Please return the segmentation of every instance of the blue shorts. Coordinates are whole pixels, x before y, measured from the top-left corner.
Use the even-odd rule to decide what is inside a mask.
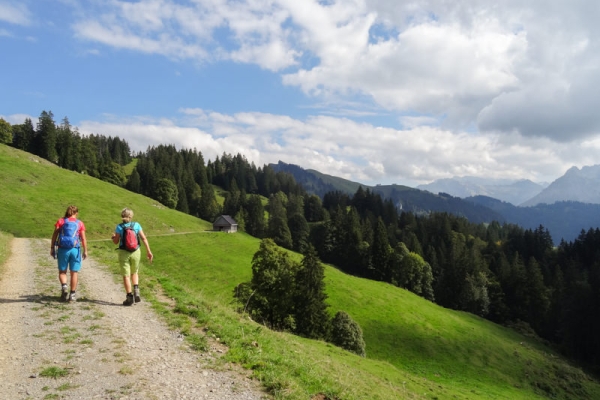
[[[79,247],[74,248],[68,249],[58,248],[57,255],[58,264],[58,268],[60,272],[66,272],[68,267],[71,272],[78,272],[81,267],[81,252]]]

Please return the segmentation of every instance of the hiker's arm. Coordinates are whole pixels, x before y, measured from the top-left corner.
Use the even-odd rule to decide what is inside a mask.
[[[119,244],[120,239],[120,235],[116,233],[113,233],[111,237],[112,240],[114,244]]]
[[[55,252],[55,246],[59,230],[60,229],[55,228],[51,240],[51,249],[50,253],[54,258]]]
[[[88,254],[88,249],[86,236],[85,231],[81,231],[80,235],[81,239],[81,243],[83,247],[84,250],[83,255],[82,254],[84,260],[87,258]]]
[[[150,249],[149,243],[142,229],[139,233],[139,235],[146,248],[147,253],[147,257],[151,263],[153,259],[153,255]]]

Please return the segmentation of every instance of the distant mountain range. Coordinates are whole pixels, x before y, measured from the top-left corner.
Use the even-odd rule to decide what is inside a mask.
[[[564,201],[574,201],[593,204],[600,204],[600,165],[584,166],[581,170],[576,167],[570,168],[563,176],[557,179],[537,195],[526,201],[521,204],[523,206],[531,206],[544,203],[549,204]]]
[[[504,222],[504,218],[498,213],[489,208],[445,194],[437,194],[401,185],[384,185],[370,186],[321,173],[315,170],[306,170],[296,165],[285,163],[279,160],[279,164],[269,164],[277,172],[281,171],[290,173],[298,183],[302,185],[307,192],[318,195],[322,198],[327,192],[336,190],[353,196],[360,186],[380,195],[385,199],[391,199],[398,209],[412,212],[416,214],[425,214],[433,211],[450,213],[463,216],[473,222],[482,223],[494,220]]]
[[[484,196],[475,196],[464,200],[491,209],[502,215],[506,222],[512,223],[527,229],[535,229],[541,225],[549,231],[555,244],[559,244],[562,239],[568,242],[576,239],[581,232],[600,227],[600,204],[595,204],[570,201],[559,201],[552,204],[541,203],[530,207],[518,207],[506,202]]]
[[[398,185],[383,185],[369,186],[321,173],[315,170],[306,170],[298,166],[281,162],[270,165],[274,170],[288,172],[309,192],[323,197],[325,193],[336,190],[353,195],[360,186],[380,195],[385,199],[391,199],[398,208],[418,214],[426,214],[430,212],[447,212],[464,217],[475,223],[486,223],[495,220],[502,223],[514,223],[526,229],[535,229],[541,225],[549,230],[555,243],[575,240],[582,230],[600,227],[600,165],[584,167],[580,170],[574,167],[549,185],[525,180],[516,181],[485,179],[470,177],[444,179],[414,188]]]
[[[536,183],[529,180],[489,179],[466,176],[464,177],[459,177],[440,179],[428,184],[416,186],[418,189],[425,190],[434,193],[444,192],[456,197],[465,198],[480,195],[490,197],[517,205],[526,202],[542,192],[549,185]]]
[[[593,204],[600,204],[600,165],[585,166],[580,169],[572,167],[561,177],[549,184],[545,183],[535,183],[529,180],[499,180],[471,177],[457,177],[446,179],[440,179],[425,185],[420,185],[416,188],[436,193],[441,192],[462,198],[481,196],[489,197],[523,207],[529,207],[544,204],[552,205],[557,202],[577,202]]]

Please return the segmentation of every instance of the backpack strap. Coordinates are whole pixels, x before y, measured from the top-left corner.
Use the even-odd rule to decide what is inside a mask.
[[[119,246],[116,250],[124,248],[123,247],[123,242],[125,230],[125,223],[123,222],[118,225],[121,227],[121,232],[119,242]]]

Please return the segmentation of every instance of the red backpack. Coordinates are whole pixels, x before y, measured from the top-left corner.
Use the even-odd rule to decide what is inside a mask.
[[[123,232],[119,249],[123,249],[132,252],[136,250],[140,247],[139,240],[138,236],[133,228],[134,224],[135,223],[131,222],[126,224],[122,223],[121,225]]]

